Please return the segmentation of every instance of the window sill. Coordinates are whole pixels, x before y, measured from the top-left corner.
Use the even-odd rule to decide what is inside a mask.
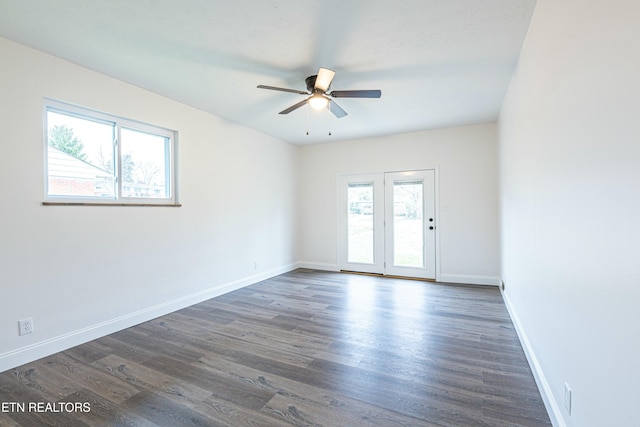
[[[42,206],[99,206],[112,207],[116,206],[121,207],[182,207],[182,204],[155,204],[151,203],[147,204],[143,203],[102,203],[80,202],[42,202]]]

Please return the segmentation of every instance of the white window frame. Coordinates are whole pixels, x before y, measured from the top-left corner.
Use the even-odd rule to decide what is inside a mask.
[[[43,111],[44,121],[44,127],[43,131],[44,141],[44,205],[79,205],[152,206],[180,206],[178,199],[178,181],[177,177],[178,151],[178,132],[173,130],[102,112],[52,99],[45,98]],[[111,198],[86,196],[65,196],[49,194],[48,147],[48,115],[49,111],[115,126],[114,153],[115,173],[114,177],[115,187],[115,196]],[[122,155],[121,150],[120,137],[122,128],[151,134],[168,138],[169,142],[168,154],[169,158],[165,165],[165,173],[168,172],[168,184],[170,197],[166,198],[158,198],[126,197],[122,195],[121,164]]]

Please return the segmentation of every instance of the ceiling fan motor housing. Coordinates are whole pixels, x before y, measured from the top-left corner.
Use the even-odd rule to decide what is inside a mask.
[[[306,78],[305,81],[307,89],[310,93],[313,93],[317,91],[316,89],[315,91],[315,85],[317,77],[317,75],[313,75]]]

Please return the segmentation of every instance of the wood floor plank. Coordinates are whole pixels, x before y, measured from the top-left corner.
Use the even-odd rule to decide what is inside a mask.
[[[292,352],[300,352],[301,349],[312,354],[316,351],[322,351],[327,349],[331,344],[331,340],[322,337],[290,331],[282,331],[265,324],[259,324],[249,321],[237,320],[226,325],[220,329],[223,334],[241,338],[246,341]]]
[[[68,402],[91,405],[91,412],[52,413],[16,411],[0,412],[0,426],[286,426],[530,426],[535,427],[552,425],[497,287],[456,285],[299,269],[255,284],[8,371],[0,373],[0,400],[6,402]]]
[[[47,401],[56,401],[69,395],[79,391],[82,387],[78,382],[70,381],[67,375],[54,369],[42,363],[35,363],[26,365],[13,369],[11,377],[14,381],[14,385],[19,385],[19,387],[24,387],[37,394],[43,399]]]
[[[268,401],[272,398],[271,394],[253,386],[253,385],[218,375],[213,374],[209,371],[180,363],[176,360],[165,356],[161,356],[145,361],[144,366],[148,367],[171,376],[183,382],[187,382],[209,391],[211,395],[224,399],[252,410],[258,410]]]
[[[20,424],[9,416],[7,413],[4,413],[0,412],[0,426],[5,427],[20,427]]]
[[[209,427],[216,426],[227,427],[227,424],[217,422],[206,416],[190,409],[169,399],[148,390],[145,390],[140,393],[126,400],[121,406],[125,411],[133,413],[160,426],[178,426]]]
[[[255,411],[249,410],[243,406],[234,404],[227,399],[219,398],[210,389],[202,387],[195,385],[188,381],[181,381],[174,376],[130,361],[114,355],[110,355],[93,363],[95,367],[107,371],[139,388],[150,390],[159,395],[191,409],[218,423],[234,426],[259,426],[277,425],[277,420],[263,415]],[[266,391],[267,396],[273,396],[270,392]]]
[[[198,363],[208,369],[223,375],[240,378],[244,381],[252,383],[273,393],[274,398],[268,402],[261,411],[295,424],[304,421],[311,425],[335,425],[356,426],[375,425],[414,426],[419,420],[357,400],[348,398],[321,388],[292,380],[276,375],[271,375],[244,365],[216,358],[204,358]],[[333,419],[339,419],[346,422],[338,424],[329,421]]]
[[[89,366],[73,358],[67,353],[59,353],[47,358],[44,365],[70,378],[76,383],[82,384],[84,388],[89,390],[116,404],[120,403],[133,395],[137,394],[140,390],[131,386],[125,382],[104,373],[98,370],[93,369]]]
[[[373,406],[363,407],[366,405],[350,405],[343,400],[335,397],[326,403],[315,403],[308,400],[301,400],[291,396],[277,395],[261,410],[278,417],[284,422],[299,426],[356,426],[360,427],[369,426],[375,427],[380,426],[414,426],[418,425],[426,427],[440,425],[409,417],[405,415],[384,410]]]
[[[190,330],[185,330],[185,325],[173,323],[171,319],[165,319],[160,326],[161,330],[155,335],[158,340],[167,340],[185,346],[185,348],[190,348],[216,354],[220,357],[250,358],[252,354],[259,354],[269,359],[280,360],[295,366],[307,366],[314,358],[310,356],[298,353],[292,353],[285,350],[266,346],[262,344],[254,343],[232,335],[225,334],[223,330],[208,330],[205,336],[200,333],[194,333]],[[149,324],[142,327],[156,327]]]

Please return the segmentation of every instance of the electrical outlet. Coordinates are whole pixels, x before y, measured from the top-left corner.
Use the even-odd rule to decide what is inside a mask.
[[[569,416],[570,414],[571,416],[572,396],[572,391],[568,384],[566,383],[565,382],[564,395],[564,406]]]
[[[33,332],[33,319],[31,318],[27,318],[25,319],[19,320],[18,325],[19,323],[19,335],[23,335],[30,334]]]

